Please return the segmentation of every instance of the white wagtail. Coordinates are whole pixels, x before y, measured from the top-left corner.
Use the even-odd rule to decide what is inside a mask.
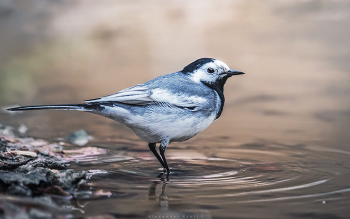
[[[18,107],[7,109],[11,111],[48,109],[53,110],[75,110],[89,112],[107,117],[117,121],[132,129],[135,134],[145,141],[149,143],[149,148],[157,158],[168,173],[169,169],[164,153],[169,143],[174,142],[181,142],[191,138],[208,127],[214,121],[219,118],[223,110],[224,102],[223,86],[228,78],[234,75],[240,75],[245,73],[230,69],[224,62],[210,58],[201,58],[188,65],[181,71],[161,76],[144,83],[120,91],[111,95],[95,99],[88,100],[81,104],[47,105]],[[159,149],[160,157],[156,150],[156,143],[160,143]]]

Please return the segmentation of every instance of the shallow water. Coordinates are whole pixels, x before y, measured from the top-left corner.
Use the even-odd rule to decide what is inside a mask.
[[[108,155],[91,157],[87,160],[82,160],[72,166],[78,169],[104,169],[107,173],[93,175],[91,179],[94,190],[101,189],[105,192],[111,192],[110,197],[97,200],[90,200],[84,209],[86,215],[108,212],[119,217],[155,217],[177,215],[181,217],[189,215],[194,217],[215,218],[225,217],[230,218],[269,218],[280,217],[287,218],[300,217],[315,218],[344,216],[348,215],[349,193],[350,189],[347,183],[349,179],[346,161],[350,152],[338,151],[323,153],[317,149],[294,145],[281,145],[270,142],[263,145],[245,144],[232,146],[228,141],[218,142],[203,139],[190,145],[171,147],[168,152],[169,164],[172,172],[168,175],[163,174],[158,163],[147,149],[144,144],[131,142],[95,142],[96,146],[110,149]],[[332,156],[337,157],[336,161]]]
[[[0,123],[17,127],[24,123],[29,129],[26,134],[54,141],[80,129],[86,130],[93,138],[86,146],[80,147],[65,144],[66,150],[94,147],[107,150],[107,153],[84,156],[72,155],[71,167],[78,170],[93,170],[88,181],[92,192],[78,194],[76,199],[68,200],[72,216],[85,216],[108,215],[117,218],[200,218],[348,218],[350,199],[349,171],[350,167],[349,131],[350,127],[350,66],[348,61],[350,57],[350,5],[345,1],[268,1],[263,4],[259,1],[202,1],[175,1],[166,5],[160,1],[149,3],[122,1],[115,2],[59,1],[39,7],[40,0],[29,4],[2,3],[4,10],[1,26],[9,30],[1,35],[0,106],[15,104],[25,105],[71,103],[110,94],[136,84],[144,82],[162,74],[176,71],[199,57],[214,57],[222,60],[234,69],[245,71],[246,75],[230,78],[225,87],[226,104],[222,116],[206,130],[187,142],[169,144],[166,154],[171,171],[169,175],[163,174],[160,165],[149,150],[147,144],[138,139],[130,130],[108,119],[87,113],[50,111],[28,112],[13,115],[0,113]]]

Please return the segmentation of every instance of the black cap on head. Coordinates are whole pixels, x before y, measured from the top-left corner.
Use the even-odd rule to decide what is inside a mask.
[[[184,73],[189,73],[194,71],[198,69],[205,64],[211,62],[215,60],[216,59],[210,58],[202,58],[200,59],[199,59],[191,63],[185,67],[184,68],[182,71]]]

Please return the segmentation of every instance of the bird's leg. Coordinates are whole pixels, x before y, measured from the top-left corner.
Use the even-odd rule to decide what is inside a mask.
[[[159,148],[160,154],[162,158],[164,163],[164,167],[168,173],[170,172],[169,169],[165,156],[165,154],[164,153],[166,148],[169,143],[169,140],[167,139],[162,141],[161,142]]]
[[[166,167],[162,159],[159,155],[157,151],[156,150],[156,143],[149,143],[149,147],[150,149],[156,157],[163,167],[163,168],[167,168]]]

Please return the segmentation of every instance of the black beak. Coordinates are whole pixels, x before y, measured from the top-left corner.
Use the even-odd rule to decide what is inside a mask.
[[[227,74],[231,76],[236,75],[241,75],[246,73],[239,71],[230,69],[227,73],[226,71]]]

